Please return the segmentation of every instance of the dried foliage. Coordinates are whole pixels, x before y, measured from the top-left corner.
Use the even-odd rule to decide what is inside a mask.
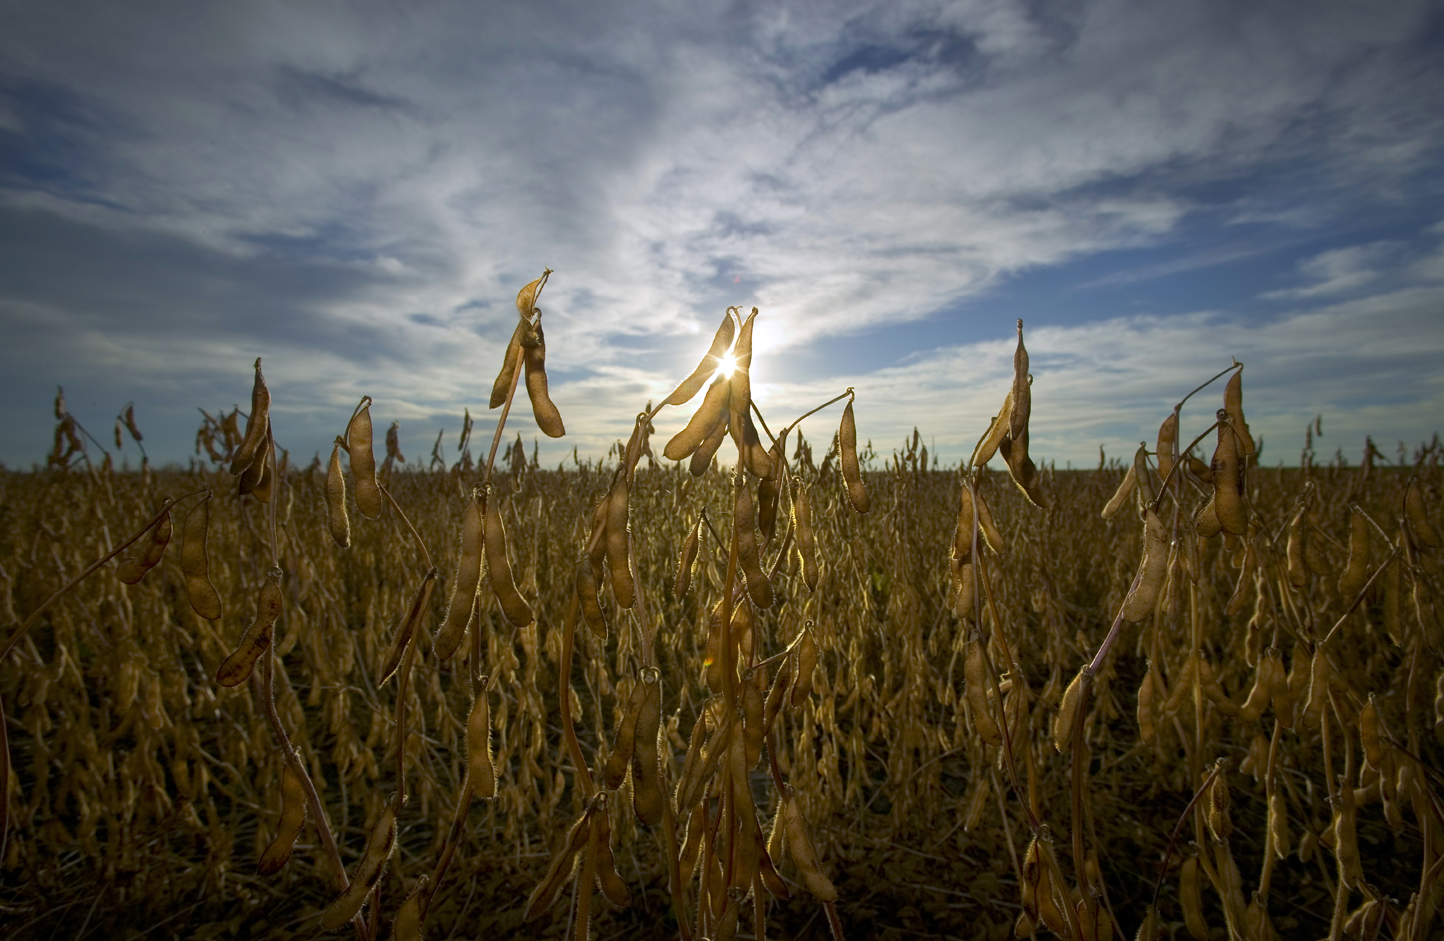
[[[961,936],[1159,937],[1430,937],[1444,890],[1444,810],[1439,801],[1444,711],[1436,442],[1403,469],[1364,464],[1262,470],[1244,417],[1240,367],[1200,396],[1223,407],[1179,406],[1130,464],[1063,472],[1028,455],[1030,380],[1020,324],[1014,376],[999,416],[969,417],[981,442],[962,468],[936,470],[916,433],[886,460],[857,446],[851,394],[820,467],[798,421],[772,433],[749,402],[751,318],[728,315],[705,361],[663,404],[685,407],[738,336],[738,371],[716,381],[661,466],[650,457],[651,407],[612,463],[541,469],[518,443],[483,462],[435,472],[403,467],[393,428],[381,467],[371,455],[370,399],[359,405],[328,464],[289,469],[266,418],[272,395],[256,366],[257,419],[207,415],[197,441],[214,466],[124,473],[88,462],[78,426],[57,399],[56,455],[46,473],[0,475],[0,689],[9,737],[8,840],[0,860],[0,922],[7,937],[162,932],[193,937],[287,937],[351,923],[358,937],[536,936],[689,937]],[[546,433],[563,431],[546,389],[538,297],[547,276],[526,286],[492,405],[510,407],[522,374]],[[46,600],[133,536],[129,565],[110,565]],[[730,431],[740,472],[719,470],[713,456]],[[182,551],[164,554],[172,508],[184,523]]]

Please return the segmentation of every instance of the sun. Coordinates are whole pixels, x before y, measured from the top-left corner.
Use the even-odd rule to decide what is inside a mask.
[[[736,366],[736,359],[730,352],[723,355],[719,361],[718,371],[722,376],[727,377],[731,375]]]

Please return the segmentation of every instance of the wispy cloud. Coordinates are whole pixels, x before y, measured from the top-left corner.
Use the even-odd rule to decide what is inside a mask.
[[[890,347],[887,328],[957,310],[1016,277],[1108,250],[1177,241],[1195,215],[1221,207],[1277,227],[1307,204],[1314,225],[1343,224],[1352,208],[1404,202],[1441,158],[1444,68],[1418,38],[1427,33],[1428,3],[1248,8],[1221,18],[1210,3],[917,3],[653,5],[610,3],[355,5],[340,10],[258,2],[196,8],[179,24],[168,11],[96,3],[12,10],[0,52],[0,227],[25,235],[25,264],[0,262],[0,323],[47,348],[3,352],[6,425],[33,429],[7,444],[0,458],[22,462],[41,453],[45,431],[28,409],[53,382],[86,383],[98,397],[136,398],[152,382],[152,409],[167,415],[163,394],[231,402],[257,352],[305,372],[294,420],[323,444],[346,399],[367,391],[419,426],[481,399],[509,332],[510,296],[546,264],[557,271],[544,299],[558,403],[582,416],[579,447],[604,447],[641,403],[689,365],[726,303],[757,304],[768,316],[758,340],[779,354],[842,335],[877,344],[884,361],[934,362],[941,354]],[[1307,282],[1276,297],[1301,301],[1392,287],[1368,277],[1389,259],[1347,248],[1294,274]],[[829,386],[862,383],[817,364],[803,379]],[[178,384],[146,375],[179,364],[194,377]],[[189,439],[178,423],[169,435],[178,457]]]

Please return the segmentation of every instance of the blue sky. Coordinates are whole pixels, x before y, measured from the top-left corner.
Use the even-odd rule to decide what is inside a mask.
[[[248,402],[252,359],[264,356],[278,441],[304,463],[341,431],[357,398],[369,393],[378,425],[400,420],[406,456],[425,459],[440,428],[453,447],[464,407],[488,436],[485,402],[512,327],[514,293],[548,266],[555,270],[543,297],[552,390],[570,434],[541,446],[543,459],[603,454],[648,399],[660,399],[694,366],[727,304],[760,307],[753,394],[779,423],[853,385],[860,434],[886,454],[916,426],[946,462],[968,452],[1006,393],[1016,317],[1025,318],[1035,380],[1032,452],[1040,459],[1091,466],[1101,445],[1124,457],[1189,388],[1237,358],[1245,363],[1246,410],[1267,462],[1296,462],[1306,422],[1324,415],[1323,451],[1357,457],[1369,432],[1387,452],[1428,439],[1444,421],[1444,16],[1433,3],[980,2],[385,4],[7,3],[0,46],[0,462],[25,468],[48,451],[54,386],[97,435],[130,400],[155,460],[189,456],[199,413]],[[837,418],[828,412],[803,427],[825,445]],[[690,413],[668,409],[656,424],[669,435]],[[529,442],[536,432],[523,398],[515,426]],[[1202,429],[1212,401],[1190,419]]]

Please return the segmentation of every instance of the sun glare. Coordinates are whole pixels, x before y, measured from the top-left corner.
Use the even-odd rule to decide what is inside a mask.
[[[730,376],[736,365],[736,361],[734,357],[730,352],[722,356],[719,362],[718,371],[722,376]]]

